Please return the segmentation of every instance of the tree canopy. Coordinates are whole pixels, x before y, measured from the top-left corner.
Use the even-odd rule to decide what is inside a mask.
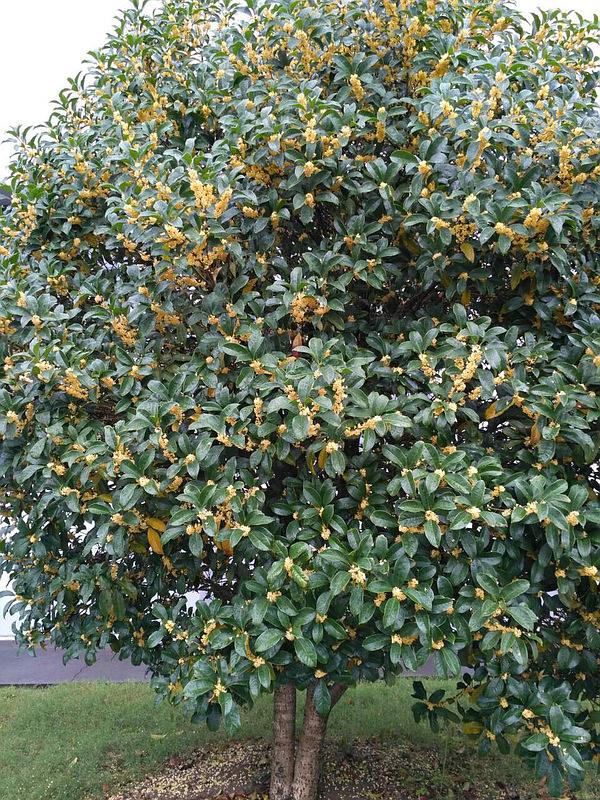
[[[306,688],[323,718],[344,687],[417,669],[432,657],[438,675],[458,678],[453,697],[415,685],[415,714],[436,728],[444,718],[458,719],[483,750],[514,747],[558,793],[565,777],[577,786],[586,761],[600,758],[600,513],[597,459],[600,442],[600,120],[596,104],[598,24],[556,11],[525,19],[507,2],[377,0],[253,2],[166,0],[157,11],[135,1],[82,74],[60,95],[48,124],[38,131],[19,130],[8,188],[13,202],[0,219],[0,504],[6,523],[0,534],[0,565],[13,576],[19,641],[32,648],[48,641],[90,662],[102,646],[150,667],[156,689],[209,723],[235,730],[241,708],[277,686]],[[189,591],[204,598],[187,608]]]

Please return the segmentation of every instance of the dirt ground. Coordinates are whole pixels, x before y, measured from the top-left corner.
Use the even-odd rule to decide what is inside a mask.
[[[320,800],[542,800],[547,794],[538,787],[499,781],[490,768],[470,753],[454,750],[450,753],[393,741],[365,740],[346,744],[330,741],[325,748],[323,776],[319,796]],[[183,757],[171,757],[162,771],[108,799],[116,800],[266,800],[269,775],[269,745],[263,741],[246,741],[207,747]]]

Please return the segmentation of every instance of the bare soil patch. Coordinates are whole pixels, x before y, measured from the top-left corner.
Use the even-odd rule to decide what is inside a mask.
[[[532,784],[528,786],[500,780],[490,764],[467,750],[455,750],[445,753],[441,750],[392,741],[369,739],[350,743],[328,742],[325,749],[323,775],[319,796],[320,800],[542,800],[547,796],[542,787]],[[269,778],[270,746],[263,741],[245,741],[213,745],[180,757],[172,757],[161,771],[109,798],[115,800],[266,800]]]

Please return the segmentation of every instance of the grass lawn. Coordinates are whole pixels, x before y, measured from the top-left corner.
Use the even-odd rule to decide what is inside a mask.
[[[0,798],[9,800],[82,800],[108,796],[129,783],[157,769],[171,757],[226,740],[224,733],[211,734],[203,727],[191,725],[179,712],[166,705],[156,705],[150,688],[142,684],[80,683],[41,689],[23,688],[0,688]],[[446,797],[450,800],[462,800],[472,785],[507,781],[520,788],[518,797],[523,800],[540,796],[521,765],[514,758],[495,755],[481,759],[458,731],[449,728],[435,737],[426,726],[416,726],[411,717],[411,680],[400,680],[392,689],[381,685],[365,685],[347,694],[333,712],[329,728],[329,738],[345,741],[349,747],[354,740],[372,736],[410,742],[413,754],[436,752],[435,764],[428,776],[428,786],[412,786],[410,797]],[[269,738],[271,722],[269,698],[265,698],[245,717],[238,739]],[[591,777],[584,791],[576,796],[582,800],[592,800],[599,795],[595,776]],[[457,763],[461,786],[455,786]],[[444,681],[432,681],[442,687]]]

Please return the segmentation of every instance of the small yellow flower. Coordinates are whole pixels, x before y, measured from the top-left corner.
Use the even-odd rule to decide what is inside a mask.
[[[361,586],[365,586],[366,582],[366,576],[364,572],[356,565],[351,565],[348,571],[350,575],[352,580],[356,585]]]
[[[585,577],[595,578],[598,574],[598,568],[595,566],[586,566],[578,570],[580,574]]]
[[[508,226],[501,222],[497,222],[495,225],[495,230],[498,235],[504,235],[512,241],[514,239],[515,235],[514,231]]]
[[[349,79],[349,83],[352,89],[352,91],[356,99],[360,102],[365,96],[365,91],[359,78],[357,74],[352,74]]]

